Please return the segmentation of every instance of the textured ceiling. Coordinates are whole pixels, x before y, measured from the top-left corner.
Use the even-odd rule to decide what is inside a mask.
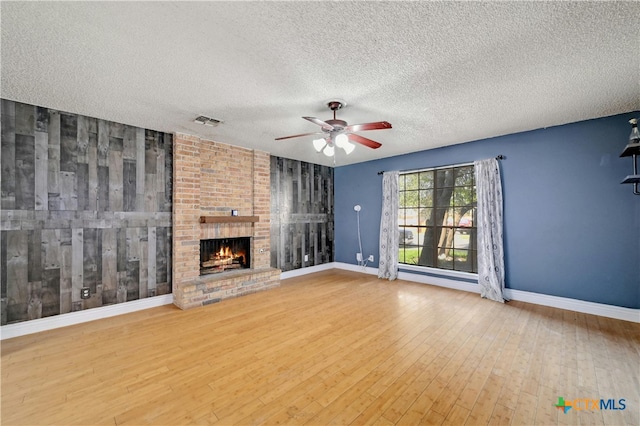
[[[228,144],[264,150],[280,156],[332,166],[333,160],[313,151],[312,137],[275,141],[276,137],[319,130],[301,116],[332,117],[324,102],[335,97],[349,102],[337,115],[351,124],[384,120],[391,122],[394,129],[359,133],[384,144],[376,150],[358,146],[350,156],[337,152],[337,166],[640,109],[640,2],[47,2],[2,2],[1,7],[1,97],[161,131],[189,133]],[[212,129],[192,122],[200,114],[224,120],[224,124]]]

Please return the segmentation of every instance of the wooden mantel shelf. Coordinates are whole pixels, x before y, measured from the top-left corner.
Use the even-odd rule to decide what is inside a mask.
[[[200,223],[236,223],[259,222],[259,216],[200,216]]]

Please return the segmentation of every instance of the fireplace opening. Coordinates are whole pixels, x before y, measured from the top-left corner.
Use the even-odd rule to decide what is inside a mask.
[[[251,268],[250,253],[250,237],[242,237],[240,238],[231,238],[200,240],[200,275],[214,274],[237,269]]]

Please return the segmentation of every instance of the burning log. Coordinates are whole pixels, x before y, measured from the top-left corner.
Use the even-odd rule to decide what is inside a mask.
[[[200,271],[201,275],[212,274],[220,273],[231,269],[238,269],[243,267],[238,263],[232,263],[234,264],[216,266],[214,267],[201,268]]]
[[[208,268],[209,267],[213,267],[220,266],[229,265],[233,264],[234,260],[233,258],[229,257],[230,258],[215,259],[211,259],[208,261],[202,262],[202,267]]]

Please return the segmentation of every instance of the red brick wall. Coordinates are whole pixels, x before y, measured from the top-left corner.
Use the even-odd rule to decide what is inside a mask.
[[[253,258],[255,268],[264,268],[270,266],[270,196],[271,192],[270,183],[270,154],[254,150],[253,155],[253,214],[259,217],[259,222],[254,224],[254,241],[255,257]]]
[[[173,218],[174,230],[173,234],[174,248],[173,261],[174,285],[191,281],[199,277],[199,239],[204,238],[233,237],[253,236],[251,257],[254,269],[270,268],[270,153],[242,148],[202,139],[189,135],[177,133],[174,138],[174,179]],[[238,210],[239,216],[259,216],[259,221],[255,223],[240,223],[200,224],[199,216],[231,216],[231,209]]]
[[[201,188],[201,173],[200,148],[202,144],[199,138],[177,133],[174,137],[173,212],[173,284],[191,280],[199,277],[199,241],[200,229],[199,218],[201,214],[200,196]]]

